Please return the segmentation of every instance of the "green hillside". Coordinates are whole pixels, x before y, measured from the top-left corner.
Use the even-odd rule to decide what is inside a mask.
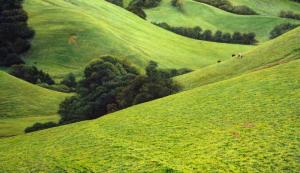
[[[278,16],[278,15],[282,10],[287,11],[292,11],[296,13],[300,13],[300,4],[292,1],[292,0],[250,0],[228,0],[231,2],[235,5],[245,5],[253,9],[262,15],[267,15]]]
[[[30,17],[30,25],[35,29],[36,34],[31,51],[28,54],[26,60],[28,64],[35,64],[40,68],[54,75],[60,75],[69,72],[81,72],[84,67],[93,59],[108,54],[128,59],[141,68],[151,59],[156,61],[163,67],[182,68],[180,67],[199,68],[216,63],[219,59],[224,60],[230,57],[232,52],[249,50],[252,46],[246,46],[222,44],[192,40],[172,33],[153,25],[148,22],[125,10],[110,3],[101,0],[97,1],[93,0],[74,0],[70,1],[62,0],[26,0],[24,6]]]
[[[249,72],[254,71],[276,65],[283,63],[288,62],[295,59],[300,59],[300,27],[295,29],[273,40],[267,42],[247,52],[243,53],[243,59],[236,58],[232,58],[221,63],[197,70],[191,73],[180,76],[179,75],[176,79],[185,89],[189,89],[193,88],[218,81],[223,80]]]
[[[249,16],[238,15],[230,13],[208,5],[190,0],[183,0],[183,12],[171,6],[170,0],[163,0],[160,6],[156,8],[145,10],[147,14],[147,20],[158,23],[159,22],[165,22],[173,26],[183,26],[187,27],[200,26],[204,29],[209,29],[214,31],[219,30],[232,33],[235,31],[244,32],[255,32],[259,41],[264,41],[268,40],[269,36],[269,32],[276,26],[282,23],[290,22],[293,23],[300,23],[300,22],[295,20],[285,19],[274,16],[259,15]],[[270,4],[276,4],[276,9],[298,9],[299,12],[300,6],[299,4],[287,2],[284,0],[284,2],[278,3],[273,2]],[[254,4],[260,0],[254,1],[250,1],[246,1],[250,4]],[[268,8],[266,3],[264,3],[264,6],[260,5],[262,7],[266,10]],[[280,4],[286,4],[281,8]],[[271,12],[272,8],[269,7]]]
[[[52,120],[56,120],[59,118],[57,116],[53,116],[57,113],[59,103],[66,97],[70,95],[45,89],[29,83],[14,77],[4,72],[0,72],[0,99],[1,97],[0,106],[0,136],[8,136],[18,134],[23,132],[23,128],[36,122],[35,120],[41,121]]]
[[[178,94],[162,99],[137,106],[106,116],[97,120],[78,123],[31,134],[0,140],[0,172],[151,172],[249,172],[300,172],[298,161],[299,141],[296,137],[300,135],[298,120],[300,101],[300,80],[294,76],[299,76],[300,60],[295,60],[291,62],[231,79]]]

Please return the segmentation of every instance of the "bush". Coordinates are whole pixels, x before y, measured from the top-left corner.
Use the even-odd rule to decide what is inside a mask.
[[[237,14],[242,15],[256,15],[257,13],[253,10],[250,8],[246,6],[233,6],[230,1],[226,0],[194,0],[196,1],[208,4],[209,5],[222,9],[222,10]]]
[[[106,1],[121,7],[123,7],[123,0],[106,0]]]
[[[38,70],[35,66],[19,65],[13,65],[10,74],[18,78],[22,79],[26,81],[34,84],[43,83],[50,85],[54,84],[54,82],[50,75],[46,73],[41,70]]]
[[[171,73],[167,70],[166,71],[158,69],[156,62],[150,62],[146,69],[146,75],[140,75],[137,70],[128,63],[109,56],[108,56],[94,62],[87,67],[84,72],[84,77],[78,84],[75,96],[68,98],[60,104],[59,114],[61,115],[61,119],[60,123],[63,124],[97,118],[104,115],[130,106],[166,96],[179,91],[179,86],[170,79],[170,76],[188,71],[187,69],[184,69]]]
[[[293,29],[299,26],[298,24],[284,23],[286,24],[281,24],[274,27],[274,28],[270,33],[270,39],[273,39]]]
[[[280,17],[284,18],[288,18],[298,20],[300,20],[300,14],[293,13],[292,11],[281,11],[279,15]]]
[[[63,80],[62,79],[61,84],[66,86],[70,88],[76,88],[77,84],[75,75],[73,73],[69,73],[69,74],[65,76]]]
[[[144,19],[146,19],[146,13],[142,10],[145,9],[157,7],[160,4],[161,0],[134,0],[130,2],[127,8],[127,10],[135,14]]]
[[[27,127],[24,131],[26,132],[24,133],[28,133],[32,132],[46,129],[58,126],[58,124],[53,122],[49,122],[45,123],[36,123],[32,126],[31,127]]]

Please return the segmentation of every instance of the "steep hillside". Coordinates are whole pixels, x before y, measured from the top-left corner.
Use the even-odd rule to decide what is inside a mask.
[[[185,92],[162,99],[137,106],[106,116],[97,120],[84,122],[51,129],[31,134],[0,140],[0,172],[178,172],[284,172],[295,173],[300,171],[298,161],[299,141],[296,137],[300,135],[299,123],[300,91],[300,80],[294,76],[299,76],[300,60],[296,60],[289,63],[270,68]]]
[[[30,24],[36,31],[36,36],[33,42],[33,47],[27,56],[26,63],[34,64],[52,74],[59,75],[69,72],[80,72],[89,61],[102,55],[110,54],[128,59],[140,67],[143,67],[150,59],[156,61],[163,67],[169,67],[178,68],[182,67],[193,68],[203,67],[217,62],[219,59],[224,60],[230,57],[231,52],[248,50],[251,46],[232,45],[198,41],[182,37],[155,26],[120,7],[114,5],[103,0],[96,1],[94,0],[54,0],[50,1],[46,0],[27,0],[24,5],[30,16]]]
[[[29,83],[14,77],[4,72],[0,72],[0,132],[0,136],[8,136],[23,132],[22,128],[25,126],[30,125],[37,121],[34,120],[38,118],[38,121],[45,119],[46,120],[56,120],[58,119],[55,115],[58,109],[58,104],[66,98],[66,97],[71,95],[45,89]],[[9,133],[6,132],[9,131]]]
[[[230,78],[249,72],[272,66],[287,62],[296,59],[300,59],[300,27],[299,27],[275,39],[265,43],[250,51],[243,53],[243,58],[232,58],[228,60],[221,63],[210,66],[193,72],[185,75],[179,76],[176,79],[179,83],[183,85],[185,89],[189,89],[201,86],[210,83]]]
[[[300,23],[300,22],[295,20],[285,19],[274,16],[259,15],[249,16],[238,15],[230,13],[208,5],[190,0],[183,0],[183,11],[178,10],[178,9],[171,6],[170,0],[163,0],[160,6],[156,8],[145,10],[147,14],[147,20],[154,22],[165,22],[173,26],[186,26],[184,27],[200,26],[204,29],[209,29],[214,31],[219,30],[232,33],[235,31],[244,32],[255,32],[259,41],[264,41],[268,40],[269,36],[269,32],[277,25],[288,22],[295,23]],[[287,6],[291,3],[277,3],[279,4],[287,4],[286,6],[293,8],[298,6],[300,10],[300,4]],[[268,9],[272,12],[272,7]],[[280,5],[278,5],[275,7],[280,8]],[[252,4],[252,1],[246,1]],[[262,7],[266,8],[266,4]],[[285,6],[281,9],[286,9]],[[274,4],[273,2],[270,4]]]

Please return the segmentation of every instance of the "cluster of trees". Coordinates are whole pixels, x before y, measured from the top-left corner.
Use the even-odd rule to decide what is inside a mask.
[[[39,70],[34,66],[30,66],[21,64],[19,65],[14,65],[12,66],[10,74],[26,81],[34,84],[45,83],[49,85],[50,85],[54,84],[54,80],[50,77],[50,75],[46,73],[41,70]]]
[[[292,1],[300,3],[300,0],[290,0]]]
[[[270,33],[270,39],[273,39],[293,29],[299,26],[299,24],[283,23],[285,24],[282,24],[275,26],[273,30]]]
[[[24,131],[26,132],[24,133],[28,133],[36,131],[50,128],[58,126],[59,124],[52,122],[49,122],[45,123],[36,123],[32,126],[31,127],[27,127]]]
[[[257,15],[257,13],[252,9],[248,7],[243,5],[239,6],[233,6],[231,2],[227,0],[194,0],[196,1],[208,4],[215,7],[222,9],[222,10],[237,14],[242,15]]]
[[[21,57],[23,53],[24,53],[30,49],[31,45],[29,40],[34,37],[34,31],[28,27],[27,22],[28,18],[27,13],[23,10],[22,5],[22,0],[0,0],[0,66],[10,66],[16,64],[20,64],[24,63]]]
[[[31,83],[36,84],[42,87],[57,91],[69,93],[74,92],[77,85],[76,78],[74,74],[72,73],[66,75],[63,80],[59,83],[55,83],[55,82],[49,74],[41,70],[34,66],[24,65],[25,64],[20,64],[18,65],[13,65],[10,70],[10,74],[16,77]]]
[[[59,113],[61,117],[60,123],[63,124],[97,118],[104,115],[127,107],[159,98],[178,92],[180,88],[177,84],[172,81],[171,77],[179,73],[180,70],[176,71],[172,70],[160,70],[155,62],[151,61],[146,68],[146,75],[139,74],[137,70],[126,61],[117,59],[109,56],[106,56],[97,61],[94,62],[87,67],[84,72],[84,76],[82,80],[78,82],[75,96],[68,98],[63,102],[60,105]],[[181,70],[181,72],[187,72],[187,70]]]
[[[146,19],[146,13],[142,10],[145,9],[157,7],[160,4],[161,0],[134,0],[132,1],[131,1],[127,8],[127,10],[132,12],[133,13],[144,19]]]
[[[247,44],[251,45],[257,43],[256,37],[255,33],[245,33],[235,32],[231,35],[230,33],[224,33],[221,31],[217,31],[214,33],[210,30],[202,30],[201,27],[195,27],[191,28],[187,27],[173,27],[169,25],[166,23],[154,23],[154,24],[177,34],[191,38],[199,40],[204,40],[218,42],[226,43]]]
[[[291,11],[281,11],[279,15],[280,17],[284,18],[288,18],[298,20],[300,20],[300,14],[297,14]]]

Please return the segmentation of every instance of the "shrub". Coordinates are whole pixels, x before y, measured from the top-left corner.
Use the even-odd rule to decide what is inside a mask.
[[[38,70],[35,66],[19,65],[13,65],[10,74],[14,76],[24,80],[31,83],[35,84],[40,83],[45,83],[49,85],[55,84],[54,83],[54,82],[50,75],[42,71],[43,70]]]
[[[130,2],[127,8],[128,11],[130,11],[135,14],[144,19],[146,19],[146,13],[142,10],[145,9],[157,7],[160,4],[161,0],[134,0]]]
[[[74,74],[73,73],[69,73],[69,74],[65,76],[63,80],[62,79],[61,84],[66,86],[70,88],[75,88],[77,85],[76,78]]]
[[[279,15],[280,17],[284,18],[288,18],[298,20],[300,20],[300,14],[297,14],[291,11],[281,11]]]
[[[272,31],[270,33],[270,39],[273,39],[293,29],[299,26],[298,24],[284,23],[286,24],[281,24],[274,27]]]
[[[32,132],[46,129],[58,126],[58,124],[53,122],[49,122],[45,123],[36,123],[32,126],[31,127],[27,127],[24,131],[26,132],[24,133],[28,133]]]
[[[106,1],[121,7],[123,7],[123,0],[106,0]]]

